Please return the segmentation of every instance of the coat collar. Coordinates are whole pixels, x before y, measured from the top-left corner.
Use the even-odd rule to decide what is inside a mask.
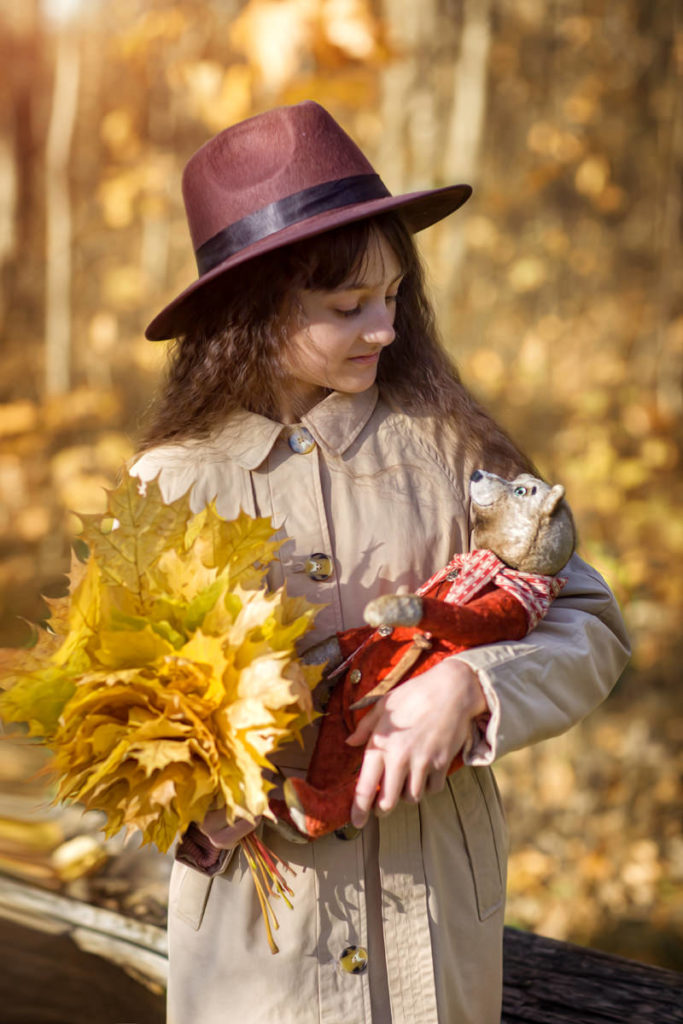
[[[325,449],[335,455],[343,455],[366,425],[375,409],[379,395],[377,386],[373,385],[369,390],[356,394],[347,394],[339,392],[333,392],[309,411],[302,419],[302,424],[309,429],[315,440]]]
[[[301,424],[308,429],[316,442],[331,455],[343,455],[366,425],[374,410],[378,400],[378,388],[374,384],[370,389],[358,394],[347,394],[334,391],[311,409],[301,420]],[[252,412],[238,410],[231,414],[229,420],[216,436],[211,446],[216,452],[224,454],[227,446],[231,458],[247,471],[254,471],[265,461],[279,436],[288,432],[288,426]]]

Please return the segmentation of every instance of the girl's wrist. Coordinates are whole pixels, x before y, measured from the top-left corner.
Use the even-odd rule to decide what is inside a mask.
[[[461,688],[466,711],[469,718],[475,719],[488,712],[489,708],[485,695],[477,673],[472,667],[465,662],[455,658],[450,661],[451,666],[456,670],[458,684]]]

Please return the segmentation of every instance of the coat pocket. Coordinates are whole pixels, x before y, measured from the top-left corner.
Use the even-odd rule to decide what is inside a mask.
[[[169,906],[170,912],[188,924],[195,930],[199,930],[201,925],[213,882],[213,877],[204,874],[184,864],[177,863],[173,866]]]
[[[504,903],[505,891],[505,869],[506,829],[492,774],[489,768],[465,768],[448,778],[448,782],[460,823],[473,879],[479,919],[483,921],[502,908]]]

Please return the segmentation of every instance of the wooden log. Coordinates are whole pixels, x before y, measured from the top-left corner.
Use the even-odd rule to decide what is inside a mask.
[[[138,1024],[165,1024],[165,999],[163,993],[151,991],[106,958],[82,951],[67,932],[52,933],[19,924],[15,921],[0,918],[0,1018],[4,1024]]]
[[[148,1024],[163,1024],[166,971],[166,937],[163,929],[16,881],[0,878],[0,1003],[2,1024]],[[594,950],[506,928],[504,939],[504,969],[503,1024],[683,1024],[683,975]]]
[[[3,1024],[118,1024],[163,1024],[167,967],[166,936],[165,929],[12,879],[0,877],[0,961],[4,965],[0,977],[0,1019]]]
[[[167,943],[165,929],[138,921],[130,917],[14,880],[0,877],[0,917],[37,929],[70,933],[79,937],[91,936],[90,947],[99,941],[100,949],[104,940],[112,939],[119,954],[110,958],[123,964],[120,953],[124,948],[130,950],[130,967],[149,978],[150,984],[160,989],[165,986],[167,970]],[[150,969],[145,972],[143,964],[150,964]],[[149,955],[141,958],[140,951]]]
[[[504,991],[502,1024],[683,1024],[683,974],[643,964],[594,950],[506,928],[504,942]]]

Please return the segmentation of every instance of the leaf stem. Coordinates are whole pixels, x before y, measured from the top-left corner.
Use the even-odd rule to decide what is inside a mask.
[[[240,843],[253,879],[260,905],[269,945],[272,953],[277,953],[279,950],[273,936],[270,922],[272,917],[273,927],[279,929],[279,923],[268,897],[275,895],[282,898],[290,910],[294,907],[289,897],[295,895],[278,868],[278,863],[283,865],[287,870],[292,871],[291,867],[270,851],[262,841],[252,833],[242,839]]]

